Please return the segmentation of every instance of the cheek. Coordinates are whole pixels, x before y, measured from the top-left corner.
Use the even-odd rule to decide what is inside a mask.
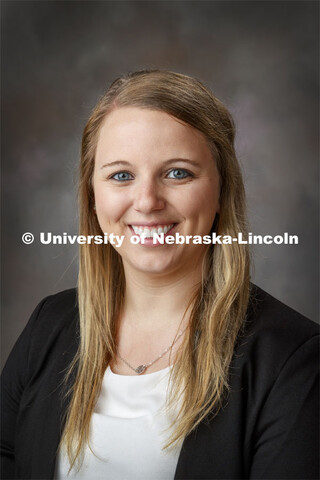
[[[184,202],[186,214],[188,214],[196,219],[197,216],[199,221],[210,222],[214,219],[216,214],[219,209],[219,199],[218,195],[217,190],[210,185],[194,192],[194,195],[190,195],[187,202]]]
[[[127,196],[119,192],[115,192],[111,190],[104,188],[99,188],[99,186],[94,189],[96,212],[98,217],[99,223],[114,222],[120,219],[128,207],[128,203]]]

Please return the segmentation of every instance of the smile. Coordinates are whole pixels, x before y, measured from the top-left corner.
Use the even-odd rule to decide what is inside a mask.
[[[153,238],[154,235],[165,234],[166,234],[173,228],[175,224],[173,223],[171,224],[158,226],[154,226],[150,227],[144,226],[131,225],[132,228],[135,234],[141,236],[143,235],[146,238]]]

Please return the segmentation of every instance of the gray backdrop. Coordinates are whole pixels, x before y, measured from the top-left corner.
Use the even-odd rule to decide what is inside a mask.
[[[45,296],[75,285],[77,274],[77,247],[70,246],[23,245],[21,235],[28,230],[37,236],[40,231],[77,233],[76,194],[77,167],[82,129],[91,109],[110,81],[124,72],[149,67],[168,69],[200,77],[228,105],[237,122],[237,151],[244,170],[252,232],[264,234],[291,233],[299,235],[299,246],[258,246],[253,253],[255,264],[253,278],[256,283],[278,298],[312,319],[317,320],[318,294],[318,162],[318,3],[311,1],[61,1],[2,1],[2,178],[3,184],[2,239],[2,316],[3,362],[36,305]]]

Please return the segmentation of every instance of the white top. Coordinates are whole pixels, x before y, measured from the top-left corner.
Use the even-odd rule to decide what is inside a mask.
[[[91,446],[95,455],[86,447],[83,465],[78,473],[73,469],[68,476],[69,462],[62,452],[58,457],[54,479],[60,480],[70,478],[80,480],[161,480],[169,480],[174,478],[179,453],[179,449],[164,451],[162,449],[169,435],[165,430],[169,427],[171,421],[164,409],[171,366],[157,372],[138,376],[127,376],[114,374],[108,366],[105,373],[100,394],[91,421]]]

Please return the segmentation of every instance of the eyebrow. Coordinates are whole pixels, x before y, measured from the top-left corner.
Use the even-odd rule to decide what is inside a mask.
[[[101,169],[114,166],[131,166],[130,162],[129,162],[122,160],[118,160],[116,161],[112,161],[114,162],[107,163],[101,166]]]
[[[184,162],[196,167],[200,167],[199,163],[193,160],[185,158],[175,158],[167,160],[163,164],[168,165],[173,164],[177,162]],[[100,167],[102,169],[110,167],[117,166],[131,167],[133,165],[129,162],[124,160],[119,160],[108,163],[106,163]]]

